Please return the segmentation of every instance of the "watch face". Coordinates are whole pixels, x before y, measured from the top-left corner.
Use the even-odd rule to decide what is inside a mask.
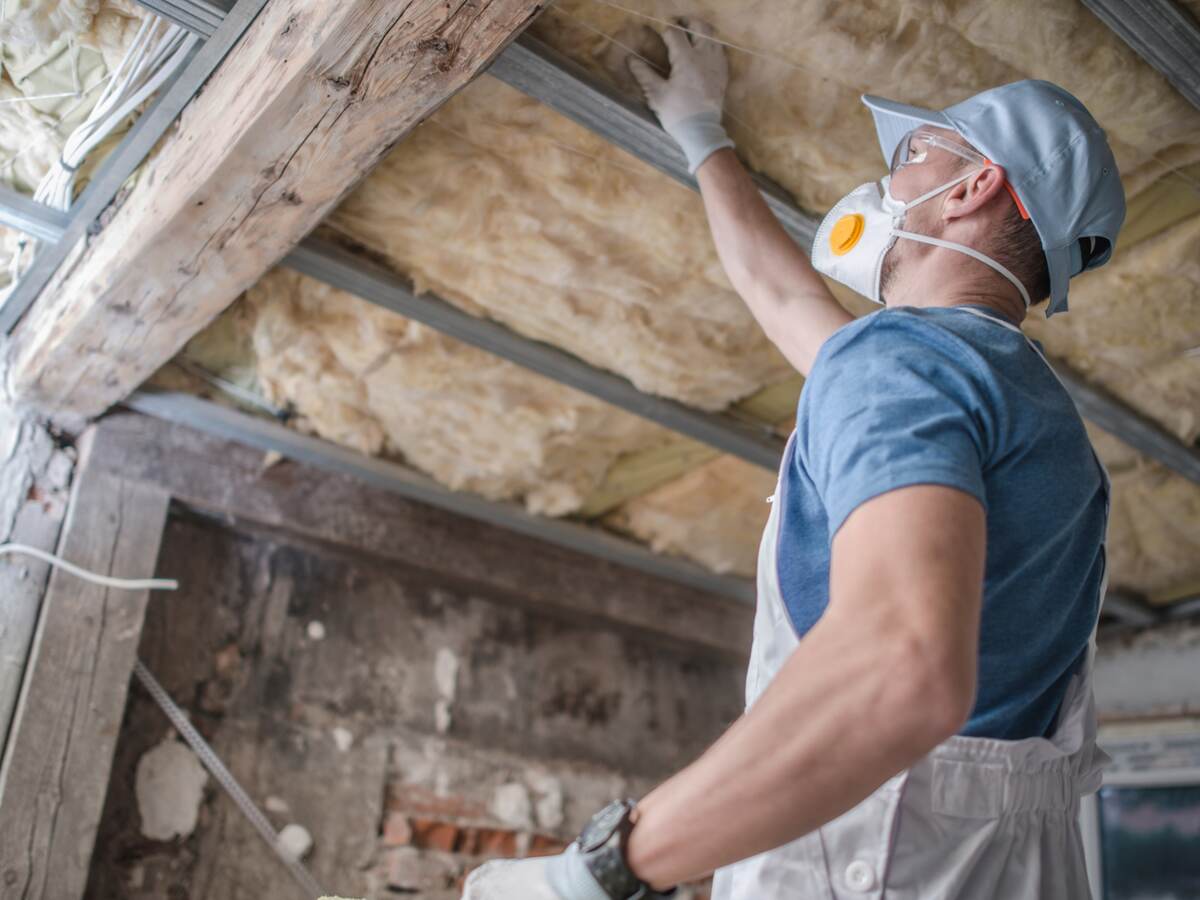
[[[585,852],[591,852],[605,845],[616,830],[626,813],[626,807],[621,801],[611,803],[596,814],[585,828],[580,837],[580,847]]]

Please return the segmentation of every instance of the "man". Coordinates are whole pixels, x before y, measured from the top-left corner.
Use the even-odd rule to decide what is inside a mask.
[[[465,896],[474,900],[602,900],[665,895],[673,885],[713,873],[717,900],[793,898],[1089,898],[1077,822],[1079,797],[1096,788],[1104,756],[1096,747],[1090,680],[1092,637],[1104,585],[1108,486],[1071,399],[1019,326],[1029,307],[1049,300],[1047,315],[1064,311],[1069,277],[1108,260],[1124,215],[1124,195],[1104,133],[1076,99],[1055,85],[1027,81],[996,88],[937,113],[867,96],[890,176],[848,194],[818,228],[811,263],[779,226],[739,162],[720,123],[727,69],[722,49],[702,23],[683,21],[666,35],[671,73],[664,79],[637,60],[631,65],[663,127],[680,143],[699,182],[716,246],[730,280],[778,348],[807,379],[758,560],[758,606],[747,689],[748,711],[699,760],[640,800],[606,807],[565,854],[545,860],[489,863],[471,876]],[[817,269],[887,306],[855,322],[833,298]]]

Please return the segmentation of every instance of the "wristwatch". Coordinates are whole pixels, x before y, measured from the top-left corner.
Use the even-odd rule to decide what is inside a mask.
[[[632,815],[636,805],[632,799],[615,800],[595,814],[583,830],[577,841],[580,854],[590,873],[612,900],[653,900],[672,897],[677,893],[675,887],[666,892],[656,891],[637,877],[629,867],[626,855],[628,839],[633,827]]]

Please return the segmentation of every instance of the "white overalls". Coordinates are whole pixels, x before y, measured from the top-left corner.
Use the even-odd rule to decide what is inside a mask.
[[[713,900],[865,900],[1085,900],[1090,896],[1078,820],[1080,797],[1098,789],[1107,756],[1097,747],[1092,683],[1094,635],[1082,667],[1069,684],[1053,736],[1012,741],[954,735],[908,769],[890,779],[857,806],[813,832],[783,846],[719,870],[714,877]],[[746,691],[747,708],[753,704],[799,643],[783,601],[777,573],[776,553],[782,496],[781,478],[757,558],[758,600]],[[1018,328],[971,309],[957,308],[1019,332]],[[1107,516],[1109,481],[1098,459],[1105,491]]]

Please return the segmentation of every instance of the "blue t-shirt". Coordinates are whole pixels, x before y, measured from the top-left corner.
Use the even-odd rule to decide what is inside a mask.
[[[783,471],[777,568],[784,601],[798,635],[804,636],[827,606],[831,540],[845,519],[859,504],[888,491],[919,483],[947,485],[976,497],[986,508],[986,558],[976,703],[962,734],[1013,740],[1052,733],[1069,678],[1081,663],[1096,618],[1105,563],[1103,545],[1107,514],[1107,494],[1086,431],[1069,395],[1022,335],[998,322],[957,308],[898,308],[881,310],[840,328],[821,348],[800,397],[796,430]]]

